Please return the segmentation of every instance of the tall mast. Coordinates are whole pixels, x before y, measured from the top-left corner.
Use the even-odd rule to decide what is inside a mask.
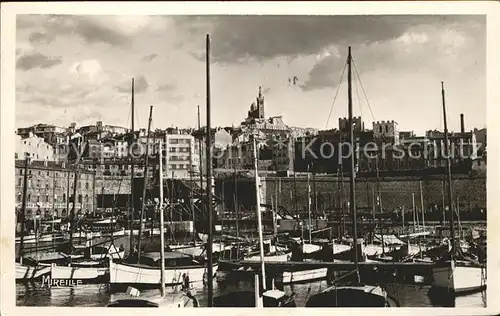
[[[129,154],[131,161],[131,190],[129,207],[130,229],[130,246],[129,248],[132,252],[134,241],[133,227],[134,217],[134,174],[135,170],[134,165],[134,153],[130,149],[135,147],[135,142],[134,119],[134,114],[135,110],[134,108],[135,104],[134,95],[134,78],[132,78],[131,91],[131,128],[132,140],[129,145]]]
[[[138,262],[140,261],[141,249],[141,242],[144,214],[146,202],[146,182],[148,174],[149,156],[149,147],[150,131],[152,119],[153,106],[150,107],[148,126],[146,141],[146,144],[144,170],[142,198],[140,218],[139,234],[138,239]],[[162,252],[165,250],[163,249],[160,251]]]
[[[212,250],[213,244],[212,228],[213,222],[212,199],[212,176],[211,172],[212,166],[212,149],[211,122],[211,105],[210,82],[210,36],[208,33],[206,36],[206,124],[207,131],[206,144],[206,160],[207,180],[207,184],[206,188],[207,192],[207,201],[206,199],[208,216],[208,235],[207,254],[208,260],[207,264],[208,284],[208,307],[213,307],[213,273],[212,258],[213,254]]]
[[[194,186],[193,177],[193,173],[194,171],[192,167],[193,165],[193,159],[192,154],[193,156],[193,151],[194,143],[190,142],[190,149],[189,147],[190,153],[189,159],[190,163],[189,173],[190,179],[190,210],[192,214],[193,232],[193,245],[197,244],[196,243],[196,237],[194,228],[195,224],[195,214],[193,198],[193,190]]]
[[[165,268],[164,251],[165,247],[164,232],[164,215],[163,204],[164,198],[163,193],[163,147],[162,140],[160,140],[159,147],[159,167],[160,189],[159,187],[160,193],[159,209],[160,213],[160,243],[161,249],[160,253],[161,267],[161,295],[162,297],[166,294],[165,287]]]
[[[297,192],[297,182],[296,173],[294,170],[294,179],[293,177],[294,183],[293,181],[294,189],[294,195],[293,193],[294,198],[294,202],[295,214],[300,217],[298,214],[298,209]]]
[[[200,189],[202,189],[203,185],[203,171],[202,166],[203,162],[202,155],[202,143],[201,136],[198,141],[198,143],[199,151],[198,149],[199,155],[199,165],[200,185]],[[197,108],[198,112],[197,111],[198,125],[198,131],[200,132],[201,127],[200,114],[200,107],[198,104]]]
[[[313,205],[314,217],[317,221],[318,215],[318,207],[317,203],[318,197],[317,199],[316,180],[316,166],[313,160],[312,165],[312,185],[313,201]]]
[[[92,198],[93,212],[93,216],[95,219],[96,207],[97,209],[96,196],[96,171],[94,168],[93,175],[92,181],[93,180],[92,188],[93,194],[92,192],[93,200]]]
[[[278,184],[278,180],[275,180],[275,202],[273,207],[272,205],[272,219],[273,227],[274,241],[277,242],[277,217],[278,205],[279,205],[278,201],[279,189]],[[271,196],[271,201],[272,203],[273,199]]]
[[[265,291],[266,288],[266,282],[265,269],[264,252],[263,245],[262,218],[260,206],[261,205],[260,190],[260,179],[258,173],[258,160],[256,140],[256,135],[254,135],[253,140],[253,154],[255,178],[256,196],[256,206],[258,226],[259,242],[260,258],[261,266],[262,282],[262,286]]]
[[[420,197],[421,202],[422,220],[422,228],[425,234],[426,229],[425,228],[425,210],[423,194],[422,183],[422,181],[419,181]],[[425,235],[424,234],[424,239],[426,239]]]
[[[21,223],[21,233],[20,242],[19,253],[20,263],[22,263],[22,257],[24,254],[24,245],[25,223],[25,219],[26,201],[27,197],[28,177],[28,168],[30,161],[29,153],[28,155],[26,152],[25,157],[24,175],[23,180],[23,194],[22,207],[19,220]]]
[[[340,196],[341,208],[341,222],[340,220],[341,228],[341,236],[345,235],[346,231],[345,226],[345,202],[344,183],[344,177],[343,162],[343,158],[341,158],[340,173],[341,178],[340,187],[340,192],[341,198]]]
[[[373,232],[371,241],[373,242],[374,238],[375,230],[376,232],[376,228],[377,222],[376,224],[375,210],[376,200],[375,189],[372,185],[372,214],[371,219],[373,226]]]
[[[55,187],[56,180],[55,182],[56,177],[55,172],[53,172],[52,183],[52,221],[51,225],[52,239],[52,246],[54,250],[55,248],[55,237],[54,239],[55,229],[54,225],[55,217],[55,207],[57,196],[55,193]],[[95,180],[94,183],[93,185],[95,185]],[[95,193],[93,196],[95,197]]]
[[[309,242],[311,245],[312,241],[312,231],[311,224],[312,226],[311,213],[311,196],[310,177],[310,173],[309,166],[308,164],[307,183],[308,189],[307,187],[308,199],[308,230]]]
[[[75,212],[77,197],[76,198],[77,188],[78,174],[77,165],[75,161],[74,181],[73,192],[73,204],[70,213],[70,237],[69,241],[70,247],[73,247],[73,237],[75,222]]]
[[[353,113],[352,94],[352,73],[351,66],[352,60],[351,51],[351,47],[349,47],[348,52],[348,57],[347,61],[348,65],[348,102],[349,124],[349,140],[351,148],[350,149],[350,184],[350,207],[352,216],[353,236],[353,240],[355,252],[355,262],[357,279],[358,283],[360,282],[359,277],[358,253],[357,234],[357,221],[355,201],[355,160],[354,147],[355,143],[354,138]]]
[[[239,239],[239,213],[238,194],[238,190],[236,172],[236,162],[234,165],[234,205],[236,221],[236,235]]]
[[[377,152],[376,162],[377,188],[377,205],[379,209],[380,217],[379,216],[380,229],[382,248],[382,253],[385,254],[385,250],[384,235],[383,226],[382,213],[383,213],[381,197],[380,192],[379,170],[379,157]]]
[[[444,141],[445,153],[447,176],[447,185],[448,205],[450,213],[450,222],[451,242],[452,246],[451,250],[453,254],[455,251],[455,224],[453,211],[452,206],[453,206],[452,187],[451,167],[450,160],[448,144],[448,138],[447,119],[446,114],[445,95],[444,84],[445,83],[441,82],[442,86],[442,105],[443,109],[444,131]]]

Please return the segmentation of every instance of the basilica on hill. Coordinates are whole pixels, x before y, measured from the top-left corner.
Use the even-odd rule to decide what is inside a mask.
[[[301,136],[318,133],[315,129],[291,127],[285,124],[282,116],[265,117],[265,99],[262,91],[262,87],[259,87],[257,96],[255,101],[251,103],[247,118],[242,122],[240,126],[227,129],[222,129],[216,132],[215,138],[227,138],[230,133],[233,143],[223,148],[219,148],[220,152],[219,157],[216,164],[218,168],[227,169],[252,169],[253,149],[252,136],[256,135],[259,146],[259,169],[271,171],[282,171],[293,170],[293,139]]]

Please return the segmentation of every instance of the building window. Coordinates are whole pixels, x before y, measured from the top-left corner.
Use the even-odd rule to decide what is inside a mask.
[[[23,184],[23,179],[21,178],[18,179],[19,181],[18,180],[19,184],[17,185],[22,186]]]
[[[51,175],[50,174],[49,170],[48,172],[47,170],[47,176]]]
[[[66,200],[66,195],[64,192],[62,198],[63,196],[63,201],[65,204]]]
[[[37,201],[37,203],[40,202],[40,195],[37,195],[36,203]]]
[[[49,196],[50,195],[46,194],[45,202],[49,202]]]
[[[20,175],[23,175],[23,169],[20,169]]]
[[[78,203],[82,203],[82,196],[80,193],[78,196]]]

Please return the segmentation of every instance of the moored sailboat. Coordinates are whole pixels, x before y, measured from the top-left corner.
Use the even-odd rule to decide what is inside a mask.
[[[442,82],[442,101],[444,125],[444,141],[446,160],[446,172],[448,200],[448,206],[450,213],[450,251],[434,264],[435,266],[432,271],[433,279],[433,287],[437,289],[443,289],[453,295],[458,295],[466,293],[480,291],[486,288],[486,266],[468,258],[464,255],[455,234],[455,213],[453,207],[451,166],[448,145],[448,134],[446,112],[444,84]]]
[[[132,285],[136,287],[144,287],[157,286],[160,284],[161,268],[160,252],[155,253],[146,253],[141,256],[141,260],[138,264],[122,263],[116,263],[112,260],[110,260],[109,268],[110,272],[110,285]],[[189,283],[201,283],[206,281],[206,276],[207,270],[205,264],[197,263],[191,256],[176,252],[164,252],[165,262],[165,285],[168,286],[184,284],[187,276]]]
[[[16,282],[31,281],[37,280],[51,272],[50,266],[46,266],[40,265],[32,266],[24,265],[20,263],[16,262],[15,264]]]
[[[349,130],[349,140],[352,150],[350,154],[350,207],[352,218],[353,231],[352,235],[353,241],[355,270],[344,276],[344,278],[354,275],[355,279],[353,283],[340,286],[336,284],[317,294],[310,297],[306,304],[306,307],[385,307],[393,305],[388,299],[385,290],[378,286],[366,285],[360,282],[358,262],[358,248],[362,246],[357,241],[357,221],[355,200],[355,170],[354,147],[355,143],[354,136],[352,96],[351,75],[351,66],[352,62],[351,49],[349,46],[347,61],[348,73],[348,98]]]

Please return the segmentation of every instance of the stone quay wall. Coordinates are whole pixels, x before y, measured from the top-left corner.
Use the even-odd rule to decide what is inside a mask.
[[[383,178],[379,180],[380,194],[384,210],[394,210],[403,207],[407,210],[412,210],[412,194],[414,194],[416,208],[421,209],[420,186],[421,182],[425,210],[435,207],[442,209],[443,197],[447,197],[443,177],[407,177],[405,178]],[[270,205],[275,203],[277,197],[279,205],[293,212],[296,208],[300,211],[307,211],[307,202],[308,182],[307,177],[302,176],[295,178],[291,177],[261,177],[261,196],[262,202]],[[486,210],[486,177],[474,178],[462,176],[455,176],[452,181],[452,189],[455,203],[458,197],[460,210],[477,209],[478,208]],[[340,192],[341,180],[334,177],[316,176],[315,183],[318,207],[318,211],[340,209]],[[372,178],[360,178],[355,180],[356,205],[358,209],[371,209],[374,197],[377,191],[377,180]],[[246,210],[255,210],[255,193],[254,179],[250,178],[237,179],[238,204]],[[224,198],[228,207],[233,207],[234,180],[229,178],[224,180]],[[349,201],[349,179],[345,177],[343,186],[345,201]],[[220,197],[222,184],[219,180],[216,186],[216,194]],[[314,191],[312,175],[309,180],[312,196]],[[297,200],[297,207],[294,205]]]

